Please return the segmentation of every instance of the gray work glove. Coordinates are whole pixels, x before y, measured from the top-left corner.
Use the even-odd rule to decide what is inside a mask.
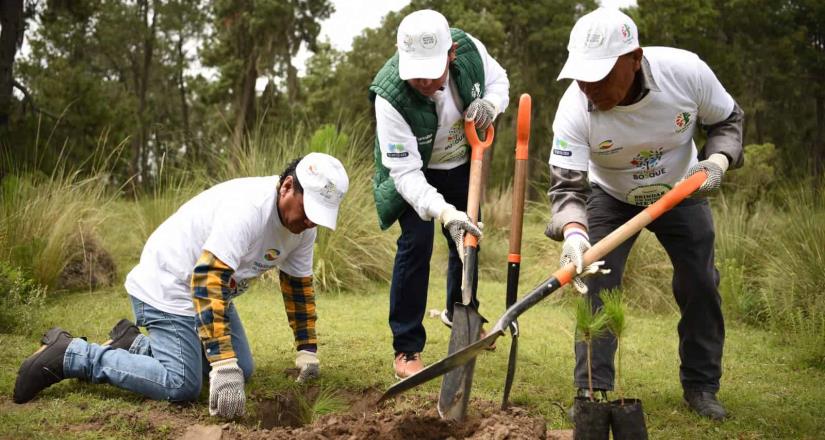
[[[448,205],[439,216],[439,220],[449,233],[456,246],[457,251],[463,266],[464,260],[464,244],[463,246],[464,235],[467,233],[474,235],[480,240],[482,236],[482,232],[480,228],[473,224],[466,213],[455,209],[452,205]]]
[[[493,122],[496,116],[496,110],[494,104],[482,98],[478,98],[471,102],[465,113],[465,120],[474,120],[476,130],[484,133],[489,125]]]
[[[707,196],[720,188],[723,176],[729,165],[729,160],[724,154],[718,153],[713,153],[708,159],[698,162],[687,171],[685,179],[700,171],[705,171],[708,176],[704,183],[694,192],[693,196]]]
[[[296,367],[300,370],[298,377],[295,381],[301,383],[315,379],[320,376],[320,364],[316,353],[311,351],[303,350],[299,350],[295,362]]]
[[[245,398],[243,373],[237,362],[236,357],[224,360],[218,361],[211,363],[211,370],[209,374],[210,383],[209,406],[209,411],[210,415],[230,419],[244,415]]]
[[[604,261],[597,261],[584,268],[584,254],[591,246],[586,232],[578,228],[570,228],[564,232],[565,237],[560,258],[560,266],[563,267],[571,263],[575,264],[577,276],[572,279],[574,286],[579,293],[585,294],[589,291],[582,279],[585,276],[595,274],[606,274],[610,272],[610,269],[603,269]]]

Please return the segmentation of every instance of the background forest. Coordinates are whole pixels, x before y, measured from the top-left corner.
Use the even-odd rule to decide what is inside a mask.
[[[441,11],[453,25],[479,38],[510,75],[510,108],[498,121],[494,157],[484,205],[485,247],[481,257],[482,280],[499,283],[505,280],[516,107],[520,93],[530,93],[533,101],[528,206],[525,222],[521,294],[555,269],[560,246],[541,234],[550,216],[546,197],[552,122],[556,106],[568,83],[554,81],[565,60],[569,31],[577,18],[598,6],[596,0],[493,1],[489,0],[413,1],[400,11],[389,13],[378,28],[364,30],[345,53],[318,39],[322,22],[335,11],[332,2],[321,0],[0,0],[0,333],[31,342],[52,322],[49,314],[78,292],[124,301],[121,282],[138,258],[147,236],[187,198],[220,181],[241,176],[278,174],[288,160],[311,151],[325,151],[342,159],[353,183],[342,207],[337,232],[320,231],[315,253],[316,288],[320,291],[385,307],[397,230],[379,231],[371,190],[374,119],[366,90],[376,72],[395,51],[395,32],[402,17],[415,9],[430,8]],[[745,112],[746,166],[727,174],[722,192],[712,200],[717,230],[717,254],[726,319],[743,332],[756,331],[777,346],[793,347],[788,360],[796,371],[816,371],[807,376],[825,378],[825,85],[825,2],[818,0],[638,0],[627,12],[637,21],[642,46],[674,46],[695,52],[706,61]],[[636,244],[624,279],[629,301],[638,317],[672,319],[679,312],[670,294],[670,264],[654,237],[647,234]],[[823,430],[821,415],[782,432],[748,426],[748,430],[773,434],[741,438],[804,437]],[[443,277],[434,270],[433,294],[440,303]],[[302,46],[312,53],[303,67],[292,61]],[[690,423],[677,423],[670,437],[689,436]],[[445,262],[444,243],[438,243],[434,261]],[[374,330],[388,339],[389,331],[382,320]],[[0,385],[10,387],[13,376],[0,376]],[[264,285],[277,290],[277,282],[264,280]],[[25,346],[10,365],[24,358]]]

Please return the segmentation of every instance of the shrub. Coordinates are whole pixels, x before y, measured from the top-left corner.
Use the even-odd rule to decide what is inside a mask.
[[[23,271],[0,261],[0,333],[15,333],[26,334],[30,332],[32,323],[37,322],[34,318],[44,303],[46,290],[34,281],[24,276]]]

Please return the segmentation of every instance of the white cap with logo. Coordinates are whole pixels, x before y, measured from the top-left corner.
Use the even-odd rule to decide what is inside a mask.
[[[568,47],[569,56],[557,79],[569,78],[587,82],[596,82],[604,78],[612,69],[618,57],[634,50],[639,47],[637,27],[631,18],[617,9],[609,8],[599,8],[579,18],[571,31]]]
[[[309,153],[300,160],[296,167],[296,175],[304,191],[303,195],[304,209],[307,218],[314,223],[334,230],[336,227],[337,215],[340,203],[348,189],[349,181],[347,174],[341,162],[337,159],[329,155],[321,153]]]
[[[448,23],[445,17],[439,12],[427,9],[413,12],[405,17],[400,23],[397,33],[397,45],[399,56],[399,75],[402,80],[418,78],[427,79],[433,79],[440,78],[445,72],[447,65],[448,53],[453,43]]]

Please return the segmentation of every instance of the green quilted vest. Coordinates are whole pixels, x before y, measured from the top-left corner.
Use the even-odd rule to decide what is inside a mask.
[[[418,142],[418,149],[423,162],[422,170],[426,169],[431,157],[438,121],[434,103],[411,87],[398,76],[398,53],[388,60],[375,77],[369,89],[370,100],[374,102],[376,96],[380,96],[388,101],[402,116],[409,125]],[[465,109],[472,101],[484,95],[485,87],[484,67],[476,46],[463,31],[453,28],[451,32],[453,42],[458,43],[456,58],[450,65],[450,77],[456,86]],[[382,164],[380,148],[376,134],[374,149],[375,174],[373,180],[373,190],[381,230],[387,229],[400,217],[407,205],[406,201],[398,194],[388,169]]]

